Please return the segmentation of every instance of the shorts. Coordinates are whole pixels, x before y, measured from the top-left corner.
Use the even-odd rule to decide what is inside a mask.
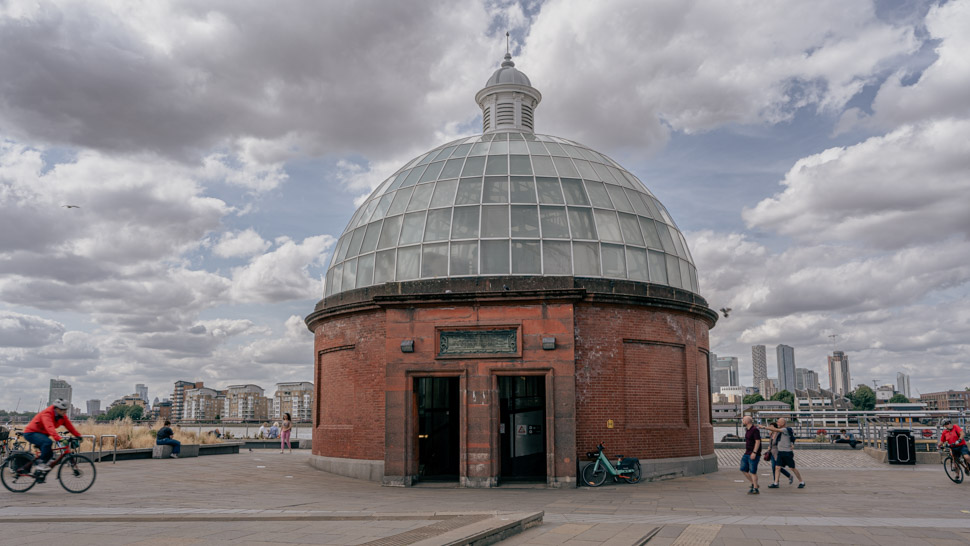
[[[760,456],[758,456],[753,459],[751,458],[751,454],[744,454],[741,459],[740,466],[740,471],[752,474],[756,474],[759,461],[760,461]]]
[[[794,453],[789,451],[779,451],[776,461],[776,465],[779,466],[791,468],[796,468],[794,457]]]
[[[962,455],[970,455],[970,449],[965,443],[964,445],[952,447],[950,448],[952,455],[956,458]]]

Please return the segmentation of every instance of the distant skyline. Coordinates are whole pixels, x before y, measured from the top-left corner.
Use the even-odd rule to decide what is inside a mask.
[[[53,377],[70,381],[76,399],[118,400],[141,382],[153,393],[169,395],[176,379],[219,385],[307,380],[313,376],[313,340],[303,321],[324,293],[323,278],[336,239],[368,193],[410,159],[450,140],[480,133],[481,119],[474,97],[504,57],[508,30],[515,64],[544,96],[535,113],[536,132],[569,138],[604,153],[638,176],[667,208],[686,238],[699,273],[700,292],[712,309],[733,309],[710,331],[711,352],[739,356],[742,383],[751,382],[750,346],[787,344],[796,348],[796,363],[826,377],[825,356],[838,348],[851,356],[853,382],[892,381],[898,371],[912,376],[913,394],[970,384],[970,84],[970,1],[820,0],[814,2],[505,0],[405,3],[366,1],[268,4],[212,1],[135,3],[8,0],[0,6],[0,406],[36,409]]]

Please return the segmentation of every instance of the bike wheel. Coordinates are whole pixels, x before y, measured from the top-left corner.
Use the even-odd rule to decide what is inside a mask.
[[[621,476],[629,483],[634,484],[639,482],[641,478],[642,474],[642,470],[638,461],[634,465],[634,469],[632,473],[626,473]]]
[[[2,466],[0,466],[0,480],[6,489],[15,493],[26,492],[34,486],[36,482],[31,469],[34,458],[32,455],[25,453],[14,453],[8,457]]]
[[[955,483],[960,484],[963,480],[963,472],[962,465],[958,464],[956,466],[956,471],[953,470],[953,460],[951,456],[947,456],[943,462],[944,469],[949,479]]]
[[[88,458],[84,456],[75,454],[71,454],[66,456],[59,466],[58,473],[58,479],[63,487],[69,492],[74,493],[82,493],[88,490],[93,484],[96,478],[96,468],[93,462]]]
[[[593,487],[597,487],[601,485],[605,482],[607,476],[607,472],[604,466],[598,462],[595,462],[588,465],[584,468],[582,473],[584,484]]]

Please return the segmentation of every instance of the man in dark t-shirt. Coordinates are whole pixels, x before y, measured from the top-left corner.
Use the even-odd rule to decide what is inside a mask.
[[[750,484],[749,494],[759,494],[757,469],[761,454],[761,438],[760,429],[753,424],[753,419],[749,416],[745,416],[742,421],[746,430],[745,435],[745,452],[741,459],[740,470]]]
[[[171,456],[169,457],[177,459],[180,452],[180,442],[173,438],[174,432],[170,427],[170,421],[166,420],[163,427],[157,433],[156,445],[169,445],[173,448]]]

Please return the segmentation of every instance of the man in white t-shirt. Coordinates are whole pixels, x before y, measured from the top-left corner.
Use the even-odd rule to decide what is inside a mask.
[[[778,455],[776,463],[777,464],[773,478],[773,483],[768,486],[770,488],[779,488],[780,470],[784,467],[789,468],[799,480],[798,488],[804,488],[806,485],[799,471],[795,467],[795,463],[793,450],[795,442],[795,438],[792,428],[786,426],[787,422],[785,418],[779,418],[777,421],[777,426],[767,425],[764,428],[772,432],[778,432],[777,445]]]

